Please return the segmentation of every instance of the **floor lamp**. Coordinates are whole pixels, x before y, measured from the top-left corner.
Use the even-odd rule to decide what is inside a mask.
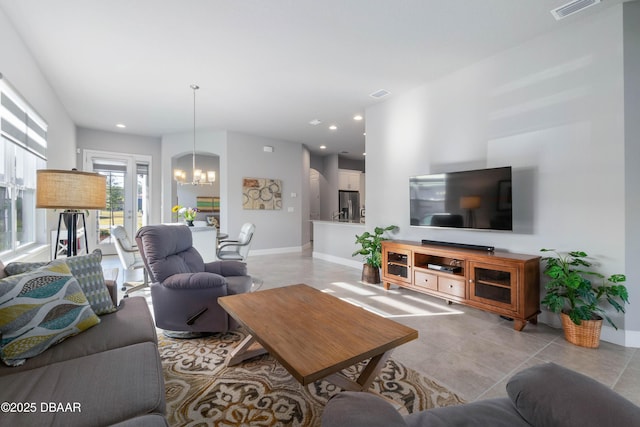
[[[475,215],[475,210],[481,207],[481,197],[477,196],[464,196],[460,198],[460,208],[467,211],[467,227],[473,228],[476,226]]]
[[[36,208],[65,209],[59,216],[58,226],[55,245],[54,258],[57,258],[61,227],[63,220],[67,229],[67,248],[66,252],[68,257],[77,255],[77,227],[78,219],[82,218],[82,225],[85,229],[85,247],[88,254],[88,243],[84,210],[104,209],[106,205],[106,177],[97,173],[82,172],[75,169],[71,170],[62,170],[45,169],[37,171]]]

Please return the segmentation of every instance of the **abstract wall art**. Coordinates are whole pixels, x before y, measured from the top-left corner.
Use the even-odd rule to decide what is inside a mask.
[[[278,179],[262,178],[243,178],[243,184],[242,188],[243,194],[243,209],[250,210],[280,210],[282,207],[282,181]]]

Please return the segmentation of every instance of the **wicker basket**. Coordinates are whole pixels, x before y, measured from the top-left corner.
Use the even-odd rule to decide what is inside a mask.
[[[596,320],[583,320],[580,325],[576,325],[567,314],[561,312],[561,317],[565,338],[569,342],[576,345],[589,348],[598,348],[599,344],[602,324],[602,319]]]

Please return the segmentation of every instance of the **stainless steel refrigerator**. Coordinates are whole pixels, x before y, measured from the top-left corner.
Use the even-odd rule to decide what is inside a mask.
[[[360,222],[360,212],[359,191],[353,191],[339,190],[339,202],[340,220],[345,221]]]

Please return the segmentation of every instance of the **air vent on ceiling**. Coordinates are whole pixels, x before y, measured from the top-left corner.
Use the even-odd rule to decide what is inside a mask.
[[[386,90],[382,89],[369,94],[371,95],[368,96],[370,96],[377,99],[382,98],[390,94],[390,92]]]
[[[570,2],[555,9],[551,10],[551,14],[553,15],[556,20],[559,20],[576,13],[601,2],[601,0],[574,0]]]

